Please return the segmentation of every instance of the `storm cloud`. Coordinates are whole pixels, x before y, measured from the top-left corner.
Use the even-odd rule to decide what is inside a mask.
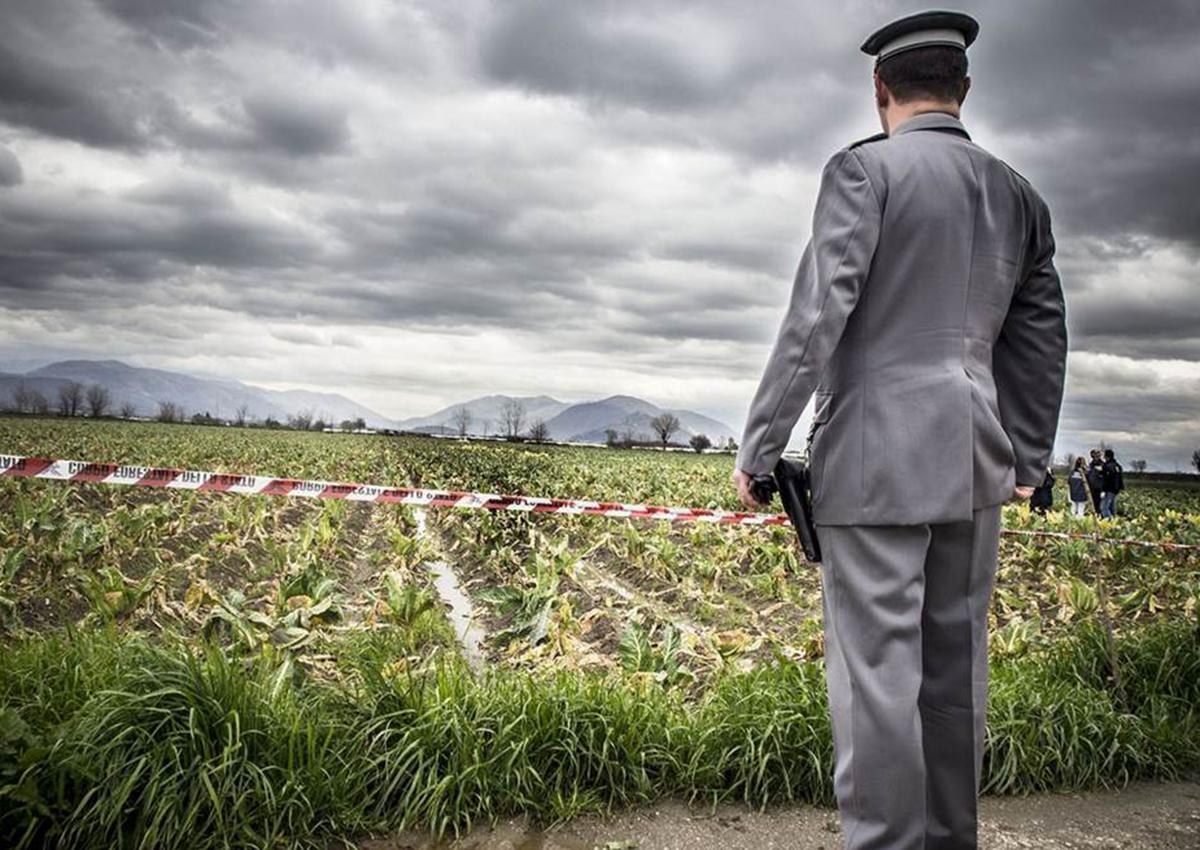
[[[0,29],[0,366],[37,357],[100,356],[269,384],[341,390],[391,416],[416,415],[477,393],[547,394],[573,399],[621,392],[702,410],[739,425],[787,299],[792,272],[807,236],[821,166],[837,148],[877,130],[870,89],[871,62],[857,47],[879,24],[924,7],[910,0],[812,4],[790,2],[473,0],[233,3],[228,0],[12,0]],[[981,36],[971,51],[972,90],[963,117],[975,139],[1028,177],[1050,203],[1067,294],[1073,353],[1059,451],[1078,451],[1102,439],[1162,467],[1184,464],[1200,441],[1200,298],[1196,297],[1200,234],[1200,93],[1200,6],[1168,0],[1149,9],[1114,0],[958,4],[981,19]]]

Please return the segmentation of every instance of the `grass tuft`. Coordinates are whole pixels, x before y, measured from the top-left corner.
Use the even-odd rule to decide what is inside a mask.
[[[417,666],[397,663],[406,648],[382,639],[355,643],[342,657],[343,679],[301,677],[281,687],[270,664],[243,660],[213,645],[190,645],[165,636],[159,644],[101,630],[14,642],[0,672],[0,845],[14,847],[125,848],[326,846],[331,837],[410,827],[457,834],[480,821],[522,811],[548,822],[677,794],[707,801],[741,800],[755,806],[797,801],[831,804],[832,744],[821,665],[785,661],[715,678],[694,702],[642,675],[492,673],[477,681],[457,656],[443,652]],[[1150,626],[1120,639],[1124,705],[1113,696],[1102,635],[1085,627],[1041,650],[994,664],[984,785],[994,794],[1116,786],[1141,777],[1173,777],[1200,766],[1200,735],[1196,719],[1200,642],[1193,626]]]

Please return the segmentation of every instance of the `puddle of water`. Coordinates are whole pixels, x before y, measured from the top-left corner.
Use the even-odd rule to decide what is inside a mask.
[[[470,667],[477,672],[482,671],[486,662],[482,645],[487,633],[476,623],[471,601],[461,587],[453,568],[444,561],[426,562],[424,566],[432,572],[436,589],[440,597],[450,607],[449,617],[463,651],[464,656]],[[427,536],[425,511],[415,511],[418,533],[421,537]]]
[[[449,617],[468,663],[477,672],[484,668],[484,656],[482,646],[485,636],[484,630],[475,623],[472,604],[462,589],[452,568],[445,562],[426,562],[425,567],[433,573],[435,586],[440,596],[450,607]]]

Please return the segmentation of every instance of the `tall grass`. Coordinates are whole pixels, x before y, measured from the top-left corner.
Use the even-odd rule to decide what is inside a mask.
[[[0,845],[18,847],[241,847],[328,846],[329,837],[414,826],[455,833],[480,820],[522,810],[549,821],[676,794],[707,801],[738,799],[758,806],[788,801],[830,802],[832,748],[821,667],[783,662],[716,679],[696,702],[647,681],[563,673],[540,677],[494,674],[478,681],[453,656],[423,671],[397,667],[387,642],[365,643],[344,658],[344,681],[303,680],[280,690],[267,667],[234,658],[218,648],[165,641],[160,645],[102,631],[12,643],[0,673]],[[1200,765],[1200,637],[1192,625],[1157,626],[1120,639],[1124,705],[1112,695],[1104,636],[1086,628],[1039,654],[994,664],[985,784],[994,794],[1118,785],[1137,777],[1171,777]]]

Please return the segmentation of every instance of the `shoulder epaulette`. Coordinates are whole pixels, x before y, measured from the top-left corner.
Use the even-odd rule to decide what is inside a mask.
[[[851,150],[865,144],[883,140],[890,137],[887,133],[882,132],[854,142],[847,147],[847,150]]]

